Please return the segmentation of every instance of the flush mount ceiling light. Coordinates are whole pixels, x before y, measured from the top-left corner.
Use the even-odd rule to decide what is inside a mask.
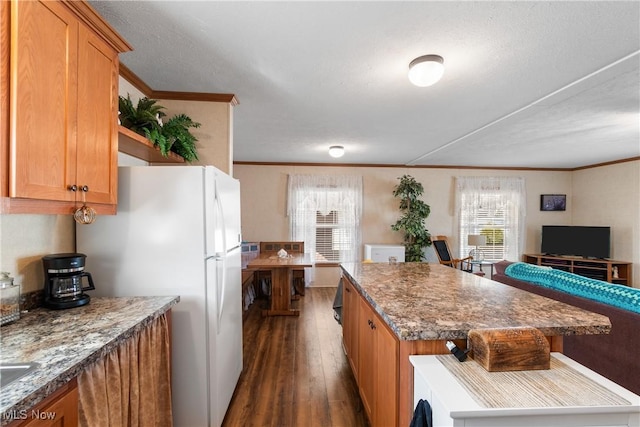
[[[344,154],[344,147],[342,146],[331,146],[329,149],[329,155],[335,158],[338,158],[343,156]]]
[[[426,87],[435,84],[442,76],[444,71],[443,58],[438,55],[424,55],[413,60],[409,65],[409,71],[408,76],[410,81],[415,85],[421,87]]]

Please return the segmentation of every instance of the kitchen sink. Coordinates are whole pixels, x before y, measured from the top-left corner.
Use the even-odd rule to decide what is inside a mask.
[[[38,363],[33,362],[29,363],[0,363],[0,387],[4,387],[26,374],[32,371],[38,367]]]

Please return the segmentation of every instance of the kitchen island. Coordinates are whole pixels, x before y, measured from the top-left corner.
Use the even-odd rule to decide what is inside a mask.
[[[37,362],[37,368],[2,388],[0,399],[0,426],[19,420],[30,413],[30,409],[74,380],[90,366],[99,361],[164,315],[180,300],[177,296],[154,297],[92,298],[88,305],[65,310],[52,310],[41,308],[23,314],[18,321],[2,327],[0,339],[0,364]]]
[[[552,351],[562,352],[562,335],[607,334],[612,326],[607,317],[497,283],[485,278],[438,264],[418,263],[358,263],[342,265],[344,282],[343,309],[343,340],[348,359],[358,383],[363,403],[373,426],[409,425],[413,409],[413,369],[409,360],[410,355],[449,353],[444,342],[452,340],[461,348],[466,348],[467,333],[471,329],[529,326],[539,329],[548,339]]]

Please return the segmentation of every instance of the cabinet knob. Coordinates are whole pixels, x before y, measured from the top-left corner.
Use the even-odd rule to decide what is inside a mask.
[[[80,189],[82,190],[80,191],[87,192],[89,191],[89,187],[87,185],[83,185]]]
[[[68,190],[74,192],[76,192],[78,188],[76,184],[68,186]]]

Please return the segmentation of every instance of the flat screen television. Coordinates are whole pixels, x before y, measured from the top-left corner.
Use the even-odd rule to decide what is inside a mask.
[[[564,255],[581,256],[587,258],[610,258],[610,227],[594,226],[574,226],[542,225],[542,239],[541,252],[550,255]]]

